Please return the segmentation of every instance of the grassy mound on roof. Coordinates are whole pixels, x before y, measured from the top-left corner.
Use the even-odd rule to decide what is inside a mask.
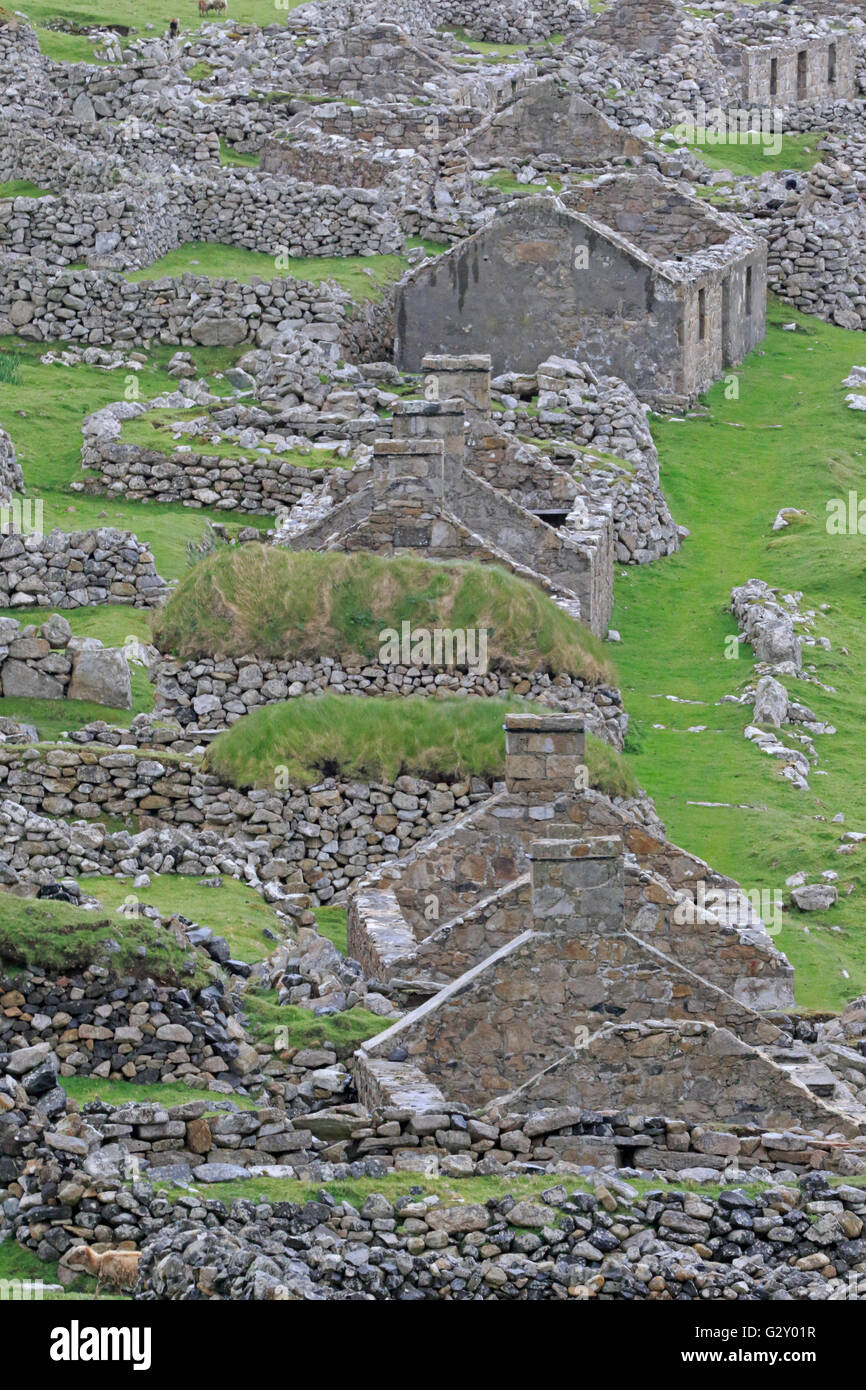
[[[593,683],[615,681],[615,672],[600,643],[583,625],[562,612],[542,590],[498,567],[471,562],[438,562],[407,554],[390,558],[365,553],[309,552],[250,545],[217,553],[192,569],[156,619],[155,639],[160,648],[186,659],[217,655],[235,657],[252,654],[265,659],[315,661],[323,655],[354,664],[379,661],[385,629],[400,633],[404,622],[431,632],[486,630],[488,661],[491,669],[572,674]]]
[[[450,782],[472,776],[503,778],[505,763],[504,719],[508,710],[532,708],[525,703],[492,699],[432,699],[422,696],[403,698],[334,695],[302,698],[260,707],[213,740],[205,759],[208,768],[235,786],[274,786],[278,775],[295,784],[310,785],[327,776],[388,782],[403,774]],[[636,783],[620,754],[589,734],[587,738],[587,763],[591,785],[611,795],[635,795]]]
[[[84,909],[53,900],[25,899],[4,892],[0,896],[0,967],[15,965],[39,967],[47,971],[67,972],[84,969],[93,964],[107,966],[117,974],[151,978],[161,983],[198,989],[208,983],[208,975],[196,957],[182,949],[169,932],[149,919]]]

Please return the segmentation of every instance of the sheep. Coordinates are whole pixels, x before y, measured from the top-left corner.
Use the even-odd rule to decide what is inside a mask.
[[[86,1244],[74,1246],[65,1258],[65,1263],[72,1269],[83,1269],[97,1278],[97,1293],[103,1283],[107,1282],[121,1289],[133,1289],[137,1281],[140,1252],[129,1250],[107,1250],[99,1254]]]

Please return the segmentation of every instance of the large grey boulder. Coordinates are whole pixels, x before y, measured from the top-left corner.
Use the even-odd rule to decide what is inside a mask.
[[[244,341],[247,335],[247,325],[239,318],[228,317],[226,318],[202,318],[191,325],[190,334],[194,341],[205,346],[234,346]]]
[[[72,120],[80,124],[95,124],[96,116],[95,109],[92,100],[85,92],[81,92],[74,100],[71,110]]]
[[[12,492],[21,490],[23,486],[22,470],[17,458],[12,440],[6,431],[0,428],[0,500],[7,502],[11,499]]]
[[[54,677],[38,670],[17,659],[10,658],[2,665],[2,690],[4,698],[62,699],[65,693],[62,683]]]
[[[784,686],[772,676],[765,676],[760,678],[757,684],[753,719],[755,724],[768,724],[779,729],[786,720],[788,709],[788,695]]]
[[[3,1069],[8,1073],[16,1077],[22,1076],[45,1061],[51,1055],[51,1048],[47,1042],[40,1042],[28,1047],[17,1049],[5,1055],[3,1065]]]
[[[801,911],[825,911],[834,905],[838,899],[838,890],[831,884],[806,884],[792,889],[792,900]]]
[[[761,626],[753,631],[751,641],[756,658],[774,666],[790,661],[798,671],[802,664],[801,648],[799,638],[795,635],[791,619],[785,614],[769,615]]]
[[[746,584],[731,591],[731,606],[740,627],[752,647],[756,660],[777,666],[790,662],[794,671],[800,671],[802,664],[801,642],[795,632],[793,616],[776,601],[775,591],[763,581],[751,578]]]
[[[121,709],[132,709],[132,696],[129,666],[122,648],[114,648],[91,651],[78,651],[75,655],[68,697]]]
[[[72,636],[72,630],[68,620],[58,613],[53,613],[43,623],[40,630],[41,636],[48,641],[51,647],[56,648],[66,647]]]
[[[5,716],[0,716],[0,737],[14,743],[35,743],[39,741],[38,731],[34,725],[23,723]]]

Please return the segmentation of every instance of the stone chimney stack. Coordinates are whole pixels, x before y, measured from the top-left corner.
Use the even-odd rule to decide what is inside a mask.
[[[585,732],[583,716],[565,713],[535,714],[509,713],[505,721],[506,743],[506,783],[508,792],[538,794],[553,797],[567,793],[574,794],[585,785]]]
[[[395,405],[393,418],[392,435],[394,440],[438,439],[443,441],[445,452],[445,464],[446,476],[456,480],[462,473],[466,454],[465,435],[465,407],[463,402],[455,397],[441,400],[403,401]]]
[[[487,355],[453,355],[428,354],[422,360],[422,371],[425,377],[425,395],[432,401],[457,397],[463,404],[465,413],[470,419],[474,416],[489,416],[491,409],[490,385],[491,379],[491,357]]]
[[[547,934],[613,935],[622,931],[624,919],[624,865],[622,840],[618,836],[584,837],[578,833],[536,841],[530,846],[532,916],[534,930]]]
[[[374,492],[377,502],[384,499],[427,503],[435,499],[441,502],[444,496],[444,442],[440,439],[390,439],[375,441],[372,471]]]

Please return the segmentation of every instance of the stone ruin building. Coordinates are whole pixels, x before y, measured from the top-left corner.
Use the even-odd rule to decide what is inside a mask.
[[[824,35],[802,31],[763,34],[751,26],[745,33],[736,24],[733,31],[723,17],[718,21],[691,16],[679,0],[617,0],[601,14],[590,21],[580,32],[625,54],[657,59],[682,54],[685,37],[695,30],[702,36],[711,65],[714,58],[723,68],[727,82],[727,98],[733,102],[773,104],[779,107],[814,101],[850,99],[856,94],[854,37],[840,30]]]
[[[369,974],[391,983],[410,1004],[410,1013],[364,1045],[357,1057],[358,1090],[367,1103],[399,1105],[411,1094],[418,1110],[438,1111],[459,1100],[482,1118],[498,1108],[523,1116],[548,1107],[604,1107],[731,1124],[793,1125],[851,1136],[865,1132],[866,1112],[837,1086],[831,1072],[791,1045],[780,1024],[793,1004],[793,972],[741,889],[586,785],[583,720],[568,714],[506,716],[506,788],[437,832],[398,864],[369,872],[349,901],[349,948]],[[713,889],[701,899],[698,883]]]
[[[346,497],[306,527],[292,531],[285,541],[292,549],[362,550],[391,555],[410,549],[441,559],[469,558],[502,565],[542,586],[569,612],[583,620],[597,635],[605,636],[613,603],[613,534],[609,510],[588,509],[572,478],[540,455],[525,460],[508,437],[498,432],[491,411],[489,356],[427,356],[422,362],[431,399],[395,403],[392,437],[375,441],[371,469],[359,470]]]
[[[617,161],[639,162],[647,148],[646,143],[609,119],[588,101],[581,97],[557,76],[551,75],[530,80],[520,85],[511,97],[503,97],[492,112],[473,129],[459,145],[476,164],[486,160],[499,166],[512,159],[529,159],[538,167],[545,167],[553,161],[574,168],[611,164]]]
[[[495,371],[527,370],[551,353],[564,351],[588,362],[594,369],[624,378],[644,398],[688,397],[708,386],[762,340],[765,330],[766,246],[728,215],[709,208],[659,177],[644,173],[607,175],[559,197],[539,195],[508,206],[493,222],[446,253],[408,273],[399,287],[396,307],[397,359],[406,369],[417,370],[424,352],[490,351]]]
[[[722,61],[730,70],[735,92],[744,103],[779,106],[826,100],[848,100],[856,95],[854,39],[850,36],[839,34],[826,37],[780,38],[766,42],[755,40],[726,46],[721,52]]]

